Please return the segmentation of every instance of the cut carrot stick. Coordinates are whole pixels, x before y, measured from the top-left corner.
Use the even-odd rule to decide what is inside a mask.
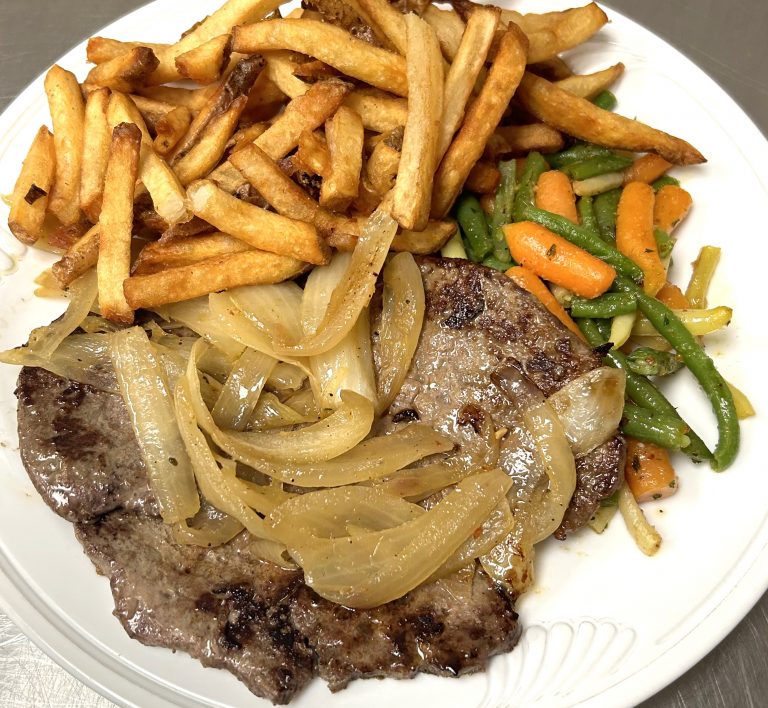
[[[672,166],[672,164],[659,155],[651,154],[646,154],[635,161],[634,163],[624,170],[624,185],[635,181],[650,184],[666,173]]]
[[[691,307],[690,302],[678,286],[670,283],[666,282],[656,294],[657,299],[671,309],[687,309]]]
[[[504,226],[503,230],[513,259],[543,279],[561,286],[582,297],[593,298],[605,293],[613,282],[616,276],[614,268],[539,224],[527,221],[523,221]]]
[[[551,170],[541,174],[536,185],[535,194],[535,201],[538,208],[557,214],[578,224],[579,222],[574,192],[570,178],[560,170]]]
[[[670,234],[685,217],[692,206],[692,197],[687,191],[676,185],[668,185],[661,188],[656,195],[654,210],[654,225]]]
[[[676,473],[670,462],[667,450],[655,445],[638,441],[632,438],[627,438],[627,457],[625,467],[625,479],[635,499],[639,503],[661,499],[674,494],[677,489],[678,482]]]
[[[577,325],[560,304],[545,284],[537,275],[527,268],[520,266],[515,266],[506,271],[506,275],[512,279],[516,284],[536,297],[546,308],[553,315],[570,330],[580,338],[585,339]]]
[[[653,231],[654,225],[654,192],[651,186],[638,182],[632,182],[624,187],[618,204],[616,223],[616,246],[620,252],[635,262],[644,272],[644,289],[647,294],[655,295],[666,281],[666,270],[659,255]]]

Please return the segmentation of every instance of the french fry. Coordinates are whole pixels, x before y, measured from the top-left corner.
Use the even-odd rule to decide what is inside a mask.
[[[442,247],[456,231],[456,223],[451,221],[430,221],[422,231],[416,231],[400,230],[394,237],[391,248],[396,251],[405,251],[416,254],[428,254],[438,252]]]
[[[154,52],[159,52],[166,51],[171,45],[165,44],[138,42],[128,42],[107,38],[95,36],[90,38],[87,43],[86,53],[88,62],[99,65],[107,62],[121,56],[138,47],[145,47],[150,49]]]
[[[41,126],[36,135],[25,158],[10,199],[9,229],[20,242],[33,245],[42,234],[44,219],[55,174],[56,156],[53,136],[46,126]]]
[[[246,242],[255,248],[315,264],[325,264],[329,257],[329,250],[312,225],[276,214],[239,200],[220,189],[212,181],[202,180],[190,185],[187,192],[192,210],[198,216],[220,230]]]
[[[234,253],[147,275],[129,277],[124,284],[125,297],[133,309],[156,307],[160,305],[187,300],[225,289],[254,284],[267,284],[279,282],[295,277],[303,271],[305,266],[301,261],[263,251],[252,250],[239,253]]]
[[[107,120],[107,111],[110,98],[110,89],[102,88],[91,92],[86,100],[84,124],[83,152],[80,185],[80,208],[92,223],[98,222],[101,206],[106,168],[108,159],[111,136]]]
[[[454,9],[444,10],[430,4],[422,11],[422,17],[435,30],[441,50],[445,58],[452,62],[457,54],[465,28],[464,22]]]
[[[463,37],[446,77],[444,91],[450,100],[445,102],[443,115],[441,120],[437,154],[438,161],[443,157],[464,117],[465,109],[486,58],[495,34],[500,12],[497,7],[476,7],[469,17]]]
[[[324,177],[330,173],[330,154],[328,150],[327,143],[314,132],[310,130],[306,130],[301,135],[299,139],[298,147],[295,164],[305,171]]]
[[[132,275],[145,275],[172,268],[186,266],[206,259],[253,250],[249,244],[220,232],[209,234],[176,239],[164,242],[150,242],[142,249],[137,258],[132,269]]]
[[[400,54],[406,55],[406,29],[404,15],[386,0],[355,0],[356,4],[365,14],[369,20],[369,25],[378,29],[377,34],[383,35]]]
[[[579,75],[575,74],[555,82],[556,86],[574,95],[590,99],[612,86],[624,72],[624,64],[620,62],[619,63],[600,71],[589,74]]]
[[[88,92],[100,88],[108,88],[126,93],[131,93],[137,88],[144,85],[149,77],[155,70],[159,63],[154,53],[149,47],[140,46],[132,49],[125,53],[95,67],[90,71],[84,83],[84,89]]]
[[[215,232],[214,227],[198,217],[194,217],[187,222],[178,224],[165,228],[162,232],[159,242],[164,243],[169,243],[173,241]]]
[[[123,291],[123,281],[130,276],[130,267],[134,193],[138,172],[139,158],[142,135],[136,124],[122,123],[113,128],[105,179],[104,196],[99,222],[100,231],[97,269],[99,304],[102,316],[110,320],[128,325],[133,323],[133,311],[126,301]]]
[[[403,138],[399,170],[392,196],[392,215],[404,229],[421,230],[427,223],[432,195],[432,179],[437,162],[439,127],[443,109],[443,71],[442,58],[434,29],[414,14],[408,14],[406,18],[408,47],[407,52],[407,72],[409,92],[408,111]]]
[[[373,88],[359,88],[349,92],[343,103],[360,115],[365,129],[381,133],[389,131],[399,126],[404,126],[407,115],[407,101]]]
[[[213,83],[219,79],[229,63],[232,45],[232,38],[230,34],[222,34],[207,41],[190,50],[175,57],[175,65],[183,77],[204,85]]]
[[[226,147],[231,148],[232,155],[233,154],[247,147],[251,144],[268,129],[269,124],[264,122],[259,122],[251,125],[238,131],[234,134]]]
[[[400,56],[357,39],[341,28],[322,22],[302,18],[294,20],[271,20],[234,28],[233,51],[243,53],[252,53],[264,51],[286,49],[299,52],[316,58],[337,69],[344,74],[368,83],[378,88],[403,96],[407,95],[408,89],[404,59]]]
[[[203,137],[173,166],[181,185],[186,186],[193,181],[206,175],[219,163],[226,149],[228,143],[235,131],[240,117],[248,101],[248,97],[243,95],[234,100],[226,111],[214,117],[207,125]]]
[[[524,73],[526,57],[527,41],[525,35],[514,25],[510,25],[502,38],[499,49],[478,97],[470,107],[459,131],[450,146],[435,176],[431,213],[433,218],[442,218],[447,214],[461,190],[472,168],[482,154],[487,140],[496,128]]]
[[[546,153],[560,151],[564,146],[564,139],[560,132],[542,123],[517,126],[498,126],[494,134],[501,136],[506,143],[510,155],[525,155],[529,152],[536,151]]]
[[[77,242],[90,230],[91,225],[88,221],[84,220],[73,225],[65,226],[62,225],[54,229],[46,236],[47,245],[55,249],[59,249],[64,252],[68,251]]]
[[[239,172],[229,160],[223,162],[214,170],[209,174],[207,178],[214,182],[222,190],[230,194],[235,194],[248,183],[244,176]]]
[[[366,162],[365,171],[366,182],[381,198],[394,187],[401,157],[401,153],[385,140],[379,142],[374,148]]]
[[[295,72],[299,65],[293,58],[290,52],[286,51],[270,51],[265,54],[266,64],[266,72],[271,81],[288,97],[292,99],[302,95],[308,90],[310,85],[296,76]]]
[[[55,178],[49,196],[47,207],[59,220],[63,224],[68,225],[76,223],[80,220],[79,200],[85,108],[79,84],[73,73],[54,65],[47,73],[44,82],[54,129],[54,141],[56,157],[56,165]]]
[[[183,106],[176,106],[162,116],[158,118],[154,125],[156,136],[153,143],[154,148],[157,153],[162,156],[168,155],[178,143],[187,131],[192,120],[190,110]]]
[[[568,64],[561,57],[555,57],[535,64],[529,64],[528,70],[537,75],[554,82],[573,76],[573,72]]]
[[[501,176],[500,172],[496,166],[486,162],[478,161],[473,166],[466,178],[464,185],[468,190],[478,194],[490,194],[495,192],[499,184]]]
[[[330,158],[330,171],[323,179],[320,196],[320,205],[335,211],[344,211],[347,207],[358,195],[358,187],[362,165],[362,156],[364,132],[362,121],[357,113],[342,105],[327,122],[325,130]]]
[[[65,288],[75,280],[97,264],[99,249],[99,236],[100,228],[98,223],[87,232],[71,247],[67,251],[61,259],[52,265],[51,272],[62,287]]]
[[[294,70],[294,76],[303,80],[307,80],[312,83],[322,79],[338,76],[338,72],[327,64],[318,60],[312,60],[298,64]]]
[[[639,152],[652,152],[660,155],[674,164],[698,164],[706,161],[703,155],[687,142],[639,122],[599,108],[585,99],[575,96],[547,81],[526,72],[515,96],[527,111],[543,122],[571,136],[608,147]]]
[[[191,89],[168,86],[161,86],[145,87],[138,89],[136,93],[141,96],[154,100],[159,101],[177,106],[182,106],[194,113],[202,109],[204,105],[208,102],[211,96],[219,90],[219,85],[214,84],[196,89]]]

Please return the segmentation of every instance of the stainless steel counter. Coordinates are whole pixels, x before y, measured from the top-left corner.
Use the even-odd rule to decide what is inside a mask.
[[[689,56],[721,84],[749,114],[764,133],[768,134],[768,2],[764,0],[678,0],[672,3],[667,0],[613,0],[607,3],[648,27]],[[27,84],[68,49],[114,19],[145,3],[141,0],[0,0],[0,110],[4,109]],[[768,654],[768,598],[767,594],[720,646],[672,685],[642,705],[646,708],[743,708],[768,705],[768,672],[765,665]],[[104,707],[112,705],[63,671],[38,650],[0,612],[0,705],[11,707],[39,706],[48,708],[70,706]]]

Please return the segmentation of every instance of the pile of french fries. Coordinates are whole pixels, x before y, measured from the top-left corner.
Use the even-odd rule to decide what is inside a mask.
[[[499,184],[498,158],[560,150],[569,136],[616,148],[657,153],[676,164],[700,163],[704,158],[685,141],[594,106],[588,99],[609,87],[624,71],[621,63],[589,75],[574,75],[560,55],[591,38],[608,20],[596,3],[562,12],[527,14],[456,0],[451,10],[418,1],[405,12],[387,0],[312,0],[310,7],[280,16],[280,0],[230,0],[172,44],[151,44],[92,37],[87,46],[88,60],[95,65],[82,82],[57,65],[44,78],[54,132],[41,126],[28,153],[11,198],[9,228],[19,240],[62,252],[50,273],[62,289],[96,266],[101,312],[110,319],[129,325],[136,311],[242,285],[280,282],[328,261],[333,249],[353,249],[367,217],[378,208],[388,210],[400,226],[392,249],[417,253],[437,252],[457,229],[450,210],[462,189],[489,195]]]

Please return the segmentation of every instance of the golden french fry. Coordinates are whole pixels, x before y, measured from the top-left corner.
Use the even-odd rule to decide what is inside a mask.
[[[198,217],[193,217],[187,222],[178,224],[168,227],[163,231],[159,241],[162,243],[169,243],[173,241],[215,232],[214,227]]]
[[[176,66],[182,76],[200,84],[211,84],[219,79],[229,63],[232,45],[232,36],[227,33],[209,40],[175,57]]]
[[[99,225],[97,224],[88,231],[74,244],[67,251],[61,259],[52,265],[51,272],[62,287],[65,288],[75,280],[97,264],[99,251]]]
[[[437,155],[438,162],[443,157],[464,117],[465,109],[486,58],[495,35],[500,13],[498,8],[478,6],[470,14],[462,40],[445,80],[445,95],[451,98],[445,102],[440,128]]]
[[[562,149],[564,145],[564,140],[560,132],[542,123],[516,126],[499,126],[494,133],[505,141],[505,149],[504,154],[511,155],[524,155],[531,151],[548,152],[554,152]]]
[[[539,28],[529,30],[523,28],[529,38],[529,45],[528,63],[536,63],[551,59],[563,52],[578,46],[586,41],[608,22],[606,14],[594,2],[584,7],[570,9],[560,13],[552,13],[544,16],[548,20]]]
[[[38,131],[25,158],[10,199],[9,228],[16,238],[26,244],[33,244],[42,235],[44,219],[55,174],[56,156],[53,136],[46,126],[42,126]]]
[[[591,98],[610,87],[622,74],[625,68],[623,63],[618,63],[608,68],[591,74],[581,75],[573,75],[555,82],[556,86],[574,95],[584,98]]]
[[[139,157],[142,135],[140,129],[133,123],[121,123],[113,128],[105,180],[103,204],[99,221],[100,232],[97,268],[99,305],[103,317],[124,324],[131,324],[133,320],[133,311],[126,301],[123,291],[123,281],[129,277],[130,271],[134,192],[138,173]]]
[[[145,87],[138,89],[136,93],[141,96],[154,100],[178,106],[182,106],[194,113],[202,109],[214,93],[220,89],[219,85],[215,84],[195,89],[190,89],[168,86],[161,86]]]
[[[66,226],[62,225],[52,230],[46,237],[47,245],[55,249],[59,249],[64,252],[68,251],[77,242],[90,230],[91,224],[84,220],[73,225]]]
[[[234,166],[229,160],[226,160],[209,174],[207,178],[214,182],[218,187],[229,194],[234,194],[249,183],[245,178]]]
[[[324,177],[330,173],[330,156],[326,142],[313,131],[307,130],[300,135],[298,147],[294,164],[299,168],[305,171]]]
[[[292,258],[258,250],[251,250],[239,253],[234,253],[151,274],[130,277],[123,283],[127,301],[135,309],[152,307],[190,299],[229,288],[255,284],[267,284],[281,282],[299,275],[305,269],[305,264]]]
[[[227,146],[233,154],[247,147],[251,144],[262,134],[267,130],[270,124],[263,122],[253,124],[236,132],[232,137]]]
[[[434,29],[414,14],[408,14],[406,20],[408,46],[407,57],[407,73],[409,89],[408,114],[405,126],[399,171],[392,195],[392,215],[403,228],[419,230],[425,227],[428,220],[434,171],[437,163],[438,133],[443,107],[443,69],[442,58]]]
[[[400,56],[357,39],[341,28],[322,22],[302,18],[294,20],[271,20],[234,28],[234,52],[250,53],[284,49],[300,52],[316,58],[337,69],[342,73],[398,95],[405,96],[408,91],[404,59]]]
[[[344,104],[360,115],[365,129],[381,133],[386,132],[405,125],[408,110],[406,99],[396,97],[373,88],[361,88],[351,91],[344,100]]]
[[[95,67],[90,71],[84,83],[84,87],[87,92],[99,88],[109,88],[113,90],[128,93],[145,84],[149,76],[154,72],[158,65],[158,59],[150,48],[143,46],[138,46],[125,53]]]
[[[65,225],[77,223],[80,219],[79,199],[85,108],[79,84],[73,73],[54,65],[47,73],[44,82],[54,129],[54,141],[56,156],[56,165],[55,178],[48,198],[48,209]]]
[[[91,92],[88,96],[85,108],[83,150],[80,185],[80,207],[91,222],[96,223],[100,214],[106,168],[108,159],[111,136],[107,120],[107,111],[110,98],[110,89],[102,88]]]
[[[266,72],[271,81],[287,96],[292,99],[302,95],[309,89],[310,85],[296,76],[295,72],[299,65],[294,59],[290,52],[286,51],[272,51],[264,53],[267,65]]]
[[[382,197],[394,187],[402,154],[386,140],[377,143],[366,162],[365,173],[366,181],[373,191]]]
[[[240,96],[232,102],[228,109],[209,121],[201,138],[174,166],[174,170],[181,184],[185,186],[193,181],[206,175],[219,163],[227,147],[228,142],[236,130],[239,119],[248,101],[247,96]]]
[[[140,47],[146,47],[150,49],[154,52],[160,52],[168,49],[171,45],[165,44],[138,42],[128,42],[102,37],[91,37],[88,41],[86,51],[88,62],[99,65],[105,63],[125,54],[131,50]]]
[[[220,232],[210,234],[180,238],[163,242],[150,242],[142,249],[137,258],[132,269],[132,275],[144,275],[154,273],[171,268],[181,267],[211,258],[253,250],[249,244]]]
[[[356,4],[367,17],[369,26],[374,27],[378,30],[376,33],[384,36],[389,42],[402,55],[406,55],[406,31],[404,15],[386,0],[355,0]]]
[[[187,192],[192,210],[198,216],[220,230],[246,242],[255,248],[315,264],[325,264],[329,257],[329,250],[312,225],[276,214],[239,200],[220,189],[212,181],[203,180],[191,183]]]
[[[573,95],[540,77],[526,73],[515,96],[526,110],[543,122],[571,136],[611,148],[630,150],[636,152],[652,152],[660,155],[674,164],[698,164],[706,161],[703,155],[687,142],[639,122],[599,108],[587,100]]]
[[[294,70],[294,75],[303,80],[313,83],[318,80],[338,76],[338,72],[327,64],[318,60],[312,60],[298,64]]]
[[[573,72],[568,64],[561,58],[557,56],[550,59],[534,64],[528,64],[528,71],[551,81],[558,81],[564,79],[573,75]]]
[[[428,254],[438,252],[442,247],[456,231],[456,223],[452,221],[430,221],[425,229],[421,231],[413,231],[401,230],[394,237],[391,248],[396,251],[405,251],[417,254]]]
[[[500,43],[497,55],[489,71],[480,93],[467,112],[464,122],[445,155],[435,176],[431,213],[433,218],[443,218],[449,211],[462,188],[472,168],[483,153],[487,140],[496,128],[524,73],[526,61],[527,39],[520,29],[512,23],[505,33]]]
[[[153,146],[157,153],[163,156],[168,155],[181,139],[188,129],[192,120],[190,110],[183,106],[176,106],[162,116],[158,118],[154,125],[156,136],[153,143]]]
[[[320,196],[320,205],[335,211],[343,211],[358,196],[358,187],[362,165],[362,156],[364,131],[362,122],[358,114],[342,105],[326,123],[326,136],[330,158],[330,171],[323,179]]]
[[[427,5],[422,14],[422,18],[435,29],[442,52],[446,59],[452,62],[457,54],[465,28],[464,22],[454,9],[443,10],[433,5]]]

